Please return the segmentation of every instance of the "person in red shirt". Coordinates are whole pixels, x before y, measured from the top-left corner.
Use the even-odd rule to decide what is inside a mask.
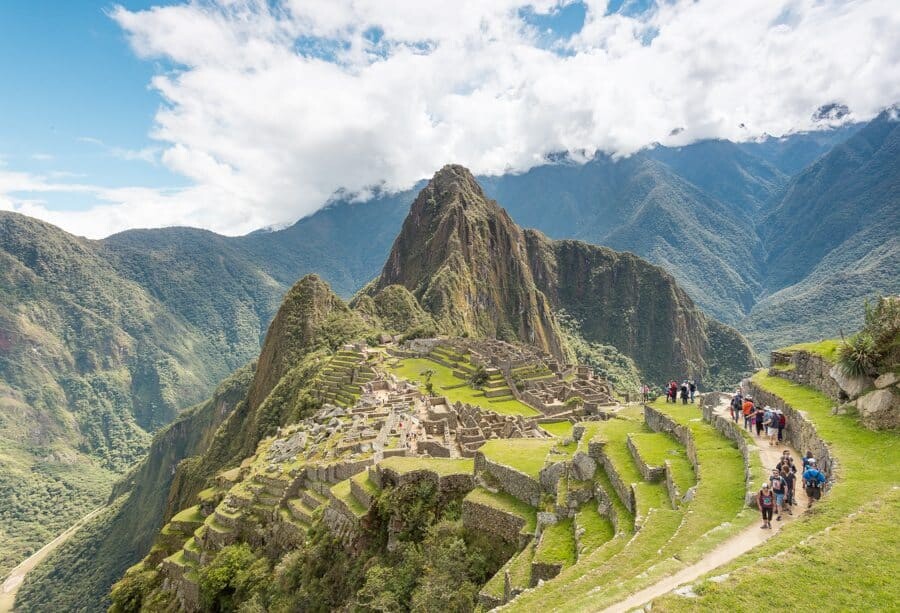
[[[775,506],[775,496],[768,482],[763,484],[762,488],[757,495],[757,503],[762,515],[763,522],[762,529],[771,529],[771,522]]]

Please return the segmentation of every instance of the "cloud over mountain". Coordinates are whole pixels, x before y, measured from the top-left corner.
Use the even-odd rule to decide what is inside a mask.
[[[481,175],[527,170],[559,150],[584,160],[598,151],[626,156],[656,141],[673,146],[713,137],[743,140],[868,119],[900,98],[900,16],[891,0],[873,0],[850,3],[812,0],[727,2],[710,0],[663,2],[643,11],[609,12],[606,1],[591,0],[573,8],[573,2],[508,0],[447,2],[355,0],[325,2],[241,0],[217,0],[131,11],[119,6],[111,11],[138,55],[162,66],[151,85],[163,98],[151,134],[162,145],[161,163],[192,180],[193,186],[163,194],[110,194],[113,203],[61,217],[32,202],[22,206],[0,192],[0,207],[15,208],[93,236],[128,226],[190,224],[232,234],[293,220],[320,207],[337,188],[365,192],[371,185],[405,189],[449,161],[462,163]],[[823,114],[817,111],[830,103],[849,112]]]

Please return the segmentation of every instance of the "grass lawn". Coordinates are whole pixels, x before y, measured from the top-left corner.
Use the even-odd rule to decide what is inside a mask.
[[[541,428],[550,434],[560,438],[565,438],[572,435],[573,423],[566,421],[559,422],[541,423],[540,425]]]
[[[358,517],[365,516],[368,510],[351,492],[350,479],[346,479],[331,487],[331,493],[338,499],[345,503],[352,513]]]
[[[595,550],[612,539],[616,534],[612,523],[609,519],[598,512],[596,501],[592,500],[582,505],[577,512],[575,522],[578,528],[584,530],[578,541],[578,554],[579,558]]]
[[[452,369],[431,360],[422,358],[410,358],[401,360],[396,366],[388,366],[389,371],[400,377],[424,385],[425,379],[422,373],[429,370],[434,371],[431,379],[435,394],[444,396],[451,402],[462,402],[478,406],[486,410],[501,414],[516,415],[522,415],[528,417],[541,415],[537,410],[513,398],[506,400],[495,401],[491,398],[487,398],[481,390],[477,390],[466,384],[464,380],[454,376]]]
[[[837,339],[827,339],[816,342],[812,342],[796,344],[780,350],[784,352],[791,353],[799,351],[806,351],[810,353],[821,357],[831,363],[837,362],[837,354],[841,341]]]
[[[378,466],[390,469],[400,474],[421,470],[427,470],[435,473],[442,477],[457,474],[463,474],[472,475],[474,468],[474,460],[463,458],[458,459],[426,458],[395,456],[384,459]]]
[[[548,452],[557,442],[553,439],[494,439],[486,442],[478,449],[486,458],[494,462],[517,470],[537,480],[539,479],[540,470],[544,467]]]
[[[567,518],[543,528],[541,538],[535,553],[535,561],[550,564],[561,564],[566,567],[574,563],[576,558],[575,541],[572,518]]]
[[[699,597],[690,599],[669,595],[654,602],[653,611],[722,610],[746,610],[771,606],[774,578],[790,587],[779,602],[789,607],[809,606],[810,594],[820,594],[824,586],[833,586],[818,606],[834,610],[891,610],[900,602],[900,583],[895,570],[900,567],[897,524],[900,519],[900,438],[896,433],[868,431],[852,416],[831,414],[832,400],[817,391],[761,372],[752,377],[755,384],[781,397],[793,407],[802,410],[815,425],[820,436],[828,442],[839,463],[836,483],[810,513],[786,526],[776,537],[711,574],[731,573],[722,583],[701,582],[698,586]]]
[[[662,467],[668,460],[671,467],[673,479],[679,491],[683,494],[696,483],[693,467],[687,457],[684,446],[668,434],[652,432],[650,433],[632,433],[631,439],[641,458],[649,465],[655,467]]]

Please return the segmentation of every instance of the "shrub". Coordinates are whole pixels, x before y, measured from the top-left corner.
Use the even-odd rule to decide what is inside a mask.
[[[473,388],[477,389],[481,389],[489,380],[489,376],[486,370],[483,366],[479,366],[472,374],[469,379],[469,383]]]
[[[841,345],[838,354],[838,362],[844,373],[850,376],[863,376],[873,374],[879,357],[874,340],[869,334],[862,332],[855,335]]]

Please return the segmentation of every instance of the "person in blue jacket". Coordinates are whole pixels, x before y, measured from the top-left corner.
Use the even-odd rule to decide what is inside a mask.
[[[820,499],[822,490],[826,482],[826,476],[817,468],[815,458],[809,458],[806,462],[807,466],[802,476],[809,501],[808,508],[812,506],[813,502]]]

